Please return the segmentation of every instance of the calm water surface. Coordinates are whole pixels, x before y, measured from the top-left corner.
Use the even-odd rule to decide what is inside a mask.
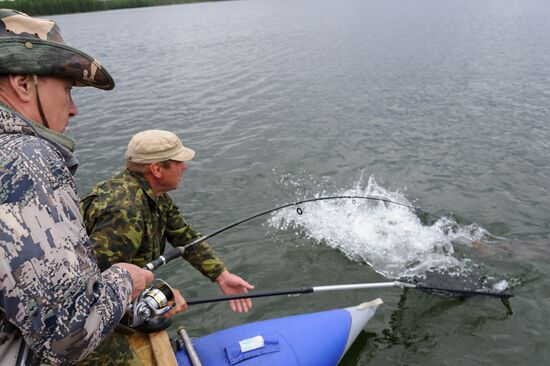
[[[447,224],[420,222],[410,210],[369,203],[331,203],[307,206],[301,218],[292,210],[250,221],[209,241],[231,269],[254,283],[259,290],[347,283],[385,281],[388,275],[422,274],[432,266],[463,276],[483,276],[493,281],[506,281],[515,295],[508,305],[488,298],[448,299],[412,290],[389,289],[256,300],[251,314],[233,315],[225,304],[195,306],[175,320],[185,323],[193,337],[248,321],[352,305],[380,296],[385,302],[342,364],[347,365],[543,365],[550,359],[550,170],[548,163],[550,156],[550,2],[543,0],[420,0],[416,1],[348,0],[255,1],[250,0],[196,4],[57,16],[66,40],[100,59],[118,82],[114,92],[79,89],[73,93],[80,112],[67,131],[77,139],[81,166],[77,176],[80,194],[121,167],[126,143],[134,133],[151,127],[174,131],[199,154],[188,166],[180,189],[172,195],[193,226],[205,233],[271,207],[313,196],[345,193],[374,194],[419,206],[447,220]],[[185,263],[172,263],[158,273],[189,297],[213,295],[218,289]]]

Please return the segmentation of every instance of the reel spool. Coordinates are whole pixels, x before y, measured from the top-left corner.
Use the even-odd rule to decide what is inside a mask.
[[[176,305],[172,288],[164,281],[156,278],[152,283],[150,287],[143,291],[140,295],[130,306],[128,310],[130,315],[128,321],[128,325],[133,328],[138,327],[146,321],[150,319],[159,317],[174,308]]]

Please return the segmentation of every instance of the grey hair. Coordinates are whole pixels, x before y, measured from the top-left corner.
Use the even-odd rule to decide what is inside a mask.
[[[144,174],[147,172],[149,165],[154,163],[142,164],[129,161],[129,159],[125,159],[126,168],[130,171],[133,172],[140,174]],[[160,165],[164,168],[169,168],[170,166],[170,160],[165,160],[167,161],[162,161],[157,163]]]

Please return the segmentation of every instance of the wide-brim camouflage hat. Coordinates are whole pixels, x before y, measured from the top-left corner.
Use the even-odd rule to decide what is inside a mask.
[[[107,90],[113,89],[115,84],[113,79],[103,66],[97,60],[82,52],[65,44],[57,24],[51,20],[33,18],[24,13],[9,9],[0,9],[0,75],[19,74],[30,75],[35,74],[67,78],[74,81],[76,86],[90,86]]]

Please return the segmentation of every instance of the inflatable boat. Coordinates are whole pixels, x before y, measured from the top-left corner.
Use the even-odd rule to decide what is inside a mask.
[[[191,366],[250,366],[254,365],[271,366],[333,366],[337,364],[375,313],[378,306],[383,303],[380,298],[357,306],[320,312],[278,318],[250,323],[218,331],[202,337],[191,340],[182,326],[178,331],[181,340],[178,344],[176,355],[178,365]]]

